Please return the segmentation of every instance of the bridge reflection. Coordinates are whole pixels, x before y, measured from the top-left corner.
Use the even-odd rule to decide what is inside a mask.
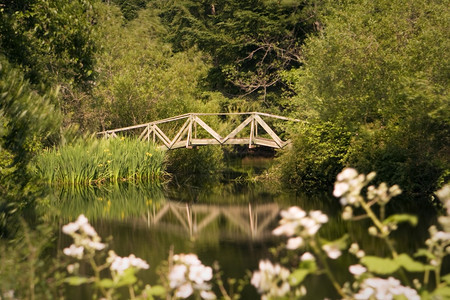
[[[226,240],[230,239],[244,241],[244,240],[261,241],[272,238],[271,229],[276,225],[277,217],[280,209],[277,203],[238,205],[217,205],[195,204],[184,203],[168,201],[158,209],[149,209],[145,215],[138,219],[129,220],[136,226],[145,226],[180,234],[185,235],[192,239],[197,239],[203,236],[215,235],[221,240]]]

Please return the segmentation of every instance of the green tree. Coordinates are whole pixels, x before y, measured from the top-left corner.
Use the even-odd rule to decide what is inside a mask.
[[[31,85],[18,70],[11,67],[4,57],[0,55],[0,178],[0,236],[8,235],[12,231],[16,230],[16,222],[11,221],[11,217],[17,213],[18,209],[25,207],[34,187],[29,185],[31,176],[28,167],[30,161],[43,144],[49,143],[51,138],[56,139],[58,136],[61,118],[58,109],[52,104],[57,95],[57,91],[49,91],[43,97],[34,91]]]
[[[448,103],[450,38],[448,32],[450,13],[447,5],[441,1],[408,1],[404,0],[384,1],[352,1],[328,2],[323,21],[323,31],[309,37],[303,49],[302,67],[287,73],[286,78],[298,95],[293,100],[293,109],[298,117],[307,117],[313,125],[331,121],[352,134],[347,153],[341,153],[344,161],[364,171],[377,170],[380,180],[397,183],[412,192],[432,192],[438,180],[443,180],[449,165],[448,156],[450,120]]]
[[[159,1],[160,14],[163,21],[169,28],[168,40],[172,42],[176,50],[182,50],[196,45],[201,49],[212,56],[214,66],[210,71],[208,77],[210,88],[224,92],[227,96],[246,95],[252,94],[256,98],[264,101],[267,106],[270,102],[277,103],[276,97],[283,87],[280,72],[299,66],[300,46],[307,33],[313,31],[316,12],[314,6],[307,1],[264,1],[260,0],[246,1],[230,1],[204,0],[202,1]]]
[[[194,48],[178,53],[173,52],[171,46],[161,40],[161,36],[165,35],[166,31],[159,21],[159,17],[150,9],[141,11],[138,18],[123,25],[120,12],[115,6],[102,4],[99,33],[101,42],[104,46],[103,51],[98,54],[98,67],[99,75],[94,94],[97,101],[96,108],[99,124],[94,124],[93,128],[97,127],[108,128],[132,125],[194,111],[214,110],[214,104],[210,100],[217,97],[213,95],[203,95],[200,87],[209,67],[206,56]],[[212,103],[205,105],[205,101]]]

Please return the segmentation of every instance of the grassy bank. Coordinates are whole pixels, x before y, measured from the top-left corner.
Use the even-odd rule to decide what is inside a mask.
[[[81,139],[71,144],[59,148],[47,149],[42,152],[35,160],[35,169],[36,175],[51,184],[73,185],[84,184],[86,185],[106,182],[135,181],[153,181],[158,180],[164,175],[164,153],[150,144],[134,139],[123,138],[110,140],[100,139]]]

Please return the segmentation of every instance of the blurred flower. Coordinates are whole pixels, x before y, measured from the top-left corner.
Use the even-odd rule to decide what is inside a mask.
[[[288,241],[288,249],[295,249],[303,245],[303,239],[314,236],[320,228],[322,224],[328,222],[328,216],[318,210],[310,211],[308,215],[301,208],[294,206],[287,210],[283,210],[280,214],[282,218],[279,223],[280,225],[271,232],[275,235],[284,235],[288,237],[297,236],[297,237]]]
[[[169,279],[169,287],[175,290],[175,296],[181,298],[186,298],[193,294],[196,290],[200,292],[200,297],[203,299],[216,299],[215,294],[209,290],[211,290],[211,285],[206,282],[211,280],[213,276],[212,267],[204,266],[195,254],[178,254],[173,256],[173,260],[174,264],[169,271],[168,279]]]
[[[297,249],[304,244],[303,238],[299,237],[294,237],[296,238],[290,238],[287,242],[286,248],[290,250],[294,250]]]
[[[110,270],[117,272],[120,276],[126,270],[131,267],[134,267],[138,269],[148,269],[149,265],[143,260],[139,258],[138,258],[133,254],[132,254],[127,257],[122,257],[118,256],[113,250],[109,251],[109,258],[107,261],[111,263]]]
[[[84,247],[82,246],[77,246],[73,244],[68,248],[63,249],[63,253],[68,256],[76,257],[76,258],[80,259],[83,257]]]
[[[288,280],[290,274],[289,270],[283,267],[278,264],[273,265],[270,261],[266,260],[261,260],[259,263],[259,270],[254,272],[251,280],[251,284],[256,287],[259,293],[262,294],[262,300],[285,296],[290,290],[290,286]]]
[[[392,299],[397,296],[403,295],[406,299],[411,300],[420,300],[420,297],[417,293],[417,291],[409,287],[401,286],[400,281],[392,277],[387,278],[389,279],[375,278],[370,278],[366,279],[362,282],[360,291],[354,295],[355,300],[372,299],[387,300]]]
[[[358,206],[361,198],[360,193],[362,188],[371,180],[375,177],[375,173],[371,173],[366,176],[363,174],[359,174],[355,169],[351,168],[345,168],[342,172],[337,175],[337,180],[334,187],[333,194],[336,197],[340,197],[340,202],[343,206],[348,205],[353,205]]]
[[[341,256],[342,252],[340,250],[336,245],[332,244],[325,244],[327,245],[323,245],[322,248],[326,253],[328,257],[332,259],[336,259]]]
[[[309,252],[305,252],[300,258],[301,261],[315,261],[315,257]]]
[[[365,267],[359,264],[355,264],[357,265],[353,265],[349,266],[349,272],[356,276],[359,276],[366,272],[368,270]]]

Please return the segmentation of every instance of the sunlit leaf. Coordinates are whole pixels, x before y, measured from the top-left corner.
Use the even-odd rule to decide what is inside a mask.
[[[450,274],[448,274],[447,275],[440,277],[442,278],[440,279],[448,284],[450,284]]]
[[[111,288],[115,286],[115,285],[114,281],[108,278],[105,278],[100,281],[98,285],[101,287],[107,288]]]
[[[450,299],[450,287],[448,286],[443,286],[445,287],[441,287],[434,290],[432,294],[434,296],[440,296],[442,297],[438,299]]]
[[[414,260],[408,255],[404,253],[399,255],[396,259],[397,262],[408,271],[411,272],[421,272],[425,271],[427,266],[423,264],[420,262]]]
[[[404,222],[409,222],[412,226],[416,226],[418,221],[418,220],[417,216],[406,214],[395,214],[390,216],[383,221],[383,224],[388,224],[393,223],[398,224]]]
[[[374,256],[366,256],[361,259],[361,261],[369,270],[370,271],[379,274],[391,274],[397,270],[400,266],[400,264],[392,259],[388,258],[382,258]]]
[[[414,256],[417,257],[425,256],[426,257],[429,259],[434,259],[435,257],[431,252],[426,249],[422,249],[424,248],[417,250]]]
[[[78,286],[82,284],[88,283],[90,281],[89,278],[74,276],[73,276],[66,278],[64,281],[69,284],[74,286]]]
[[[301,283],[310,272],[308,271],[310,270],[300,269],[296,269],[290,276],[290,283],[295,286]]]
[[[164,287],[160,285],[154,285],[156,286],[152,286],[148,291],[149,294],[156,296],[161,296],[165,294],[165,292],[166,292]]]

